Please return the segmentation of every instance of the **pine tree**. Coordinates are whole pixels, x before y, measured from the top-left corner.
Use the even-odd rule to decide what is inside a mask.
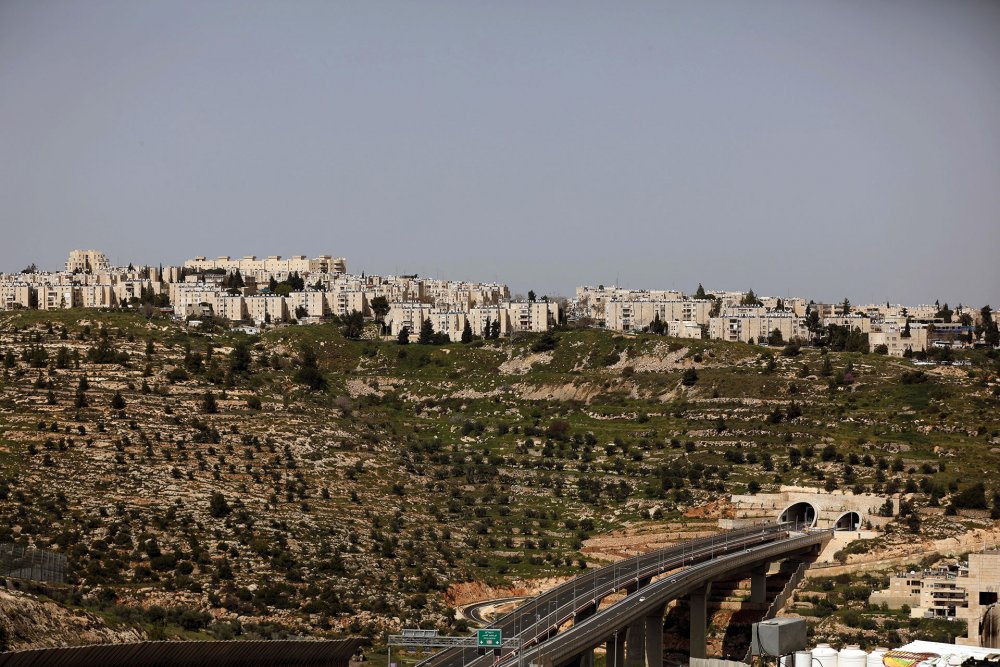
[[[403,345],[407,345],[409,342],[410,333],[409,328],[404,326],[400,330],[398,334],[397,339],[398,344]]]
[[[472,330],[468,319],[466,319],[461,336],[461,341],[463,344],[467,344],[471,342],[473,338]]]
[[[120,392],[116,390],[110,402],[110,407],[115,410],[123,410],[126,406],[126,402]]]
[[[495,340],[499,340],[500,336],[501,327],[499,319],[494,320],[491,326],[491,338]]]
[[[700,282],[694,296],[695,299],[706,299],[706,293],[701,283]]]
[[[431,344],[433,341],[434,332],[433,325],[429,317],[422,322],[418,339],[418,343],[426,345],[427,344]]]
[[[214,414],[218,412],[218,407],[216,399],[211,391],[207,391],[204,395],[202,401],[202,408],[204,413],[209,414]]]

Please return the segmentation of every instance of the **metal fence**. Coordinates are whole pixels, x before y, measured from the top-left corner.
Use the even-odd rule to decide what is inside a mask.
[[[65,555],[45,550],[32,548],[12,543],[0,543],[0,577],[7,577],[61,584],[66,582],[67,559]]]

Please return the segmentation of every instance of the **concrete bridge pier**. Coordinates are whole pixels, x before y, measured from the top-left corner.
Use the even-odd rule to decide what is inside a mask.
[[[751,585],[750,592],[750,601],[754,603],[765,603],[767,598],[766,579],[766,575],[770,564],[765,562],[756,567],[751,571],[750,578]]]
[[[645,633],[646,628],[645,619],[640,619],[628,626],[627,635],[625,667],[645,667],[646,638]]]
[[[657,612],[646,616],[645,619],[645,655],[647,667],[662,667],[663,661],[663,627],[665,610],[665,606],[659,608]]]
[[[689,657],[694,658],[707,658],[707,600],[711,590],[711,581],[689,595],[690,624]]]
[[[625,631],[619,631],[606,640],[606,658],[605,663],[606,667],[624,667],[625,663]]]

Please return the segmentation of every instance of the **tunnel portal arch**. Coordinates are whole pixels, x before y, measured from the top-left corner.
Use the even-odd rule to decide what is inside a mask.
[[[779,522],[791,522],[802,525],[806,527],[815,527],[818,516],[817,508],[807,501],[799,501],[785,508],[779,515]]]
[[[843,531],[854,531],[860,528],[862,521],[861,515],[855,511],[849,511],[842,514],[837,520],[834,525],[834,530]]]

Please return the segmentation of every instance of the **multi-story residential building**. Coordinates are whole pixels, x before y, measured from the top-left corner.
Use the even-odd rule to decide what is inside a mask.
[[[415,302],[393,303],[385,319],[385,323],[391,335],[398,336],[401,330],[405,328],[410,332],[412,341],[419,332],[422,322],[431,316],[433,308],[430,304]]]
[[[35,287],[23,282],[0,282],[0,310],[26,309],[37,307],[37,293]]]
[[[238,270],[244,274],[260,273],[286,276],[293,272],[298,274],[327,273],[342,274],[346,273],[346,260],[342,258],[334,258],[330,255],[322,255],[309,260],[304,254],[283,259],[279,254],[260,259],[255,256],[248,256],[240,258],[232,258],[228,256],[221,256],[214,259],[199,256],[185,262],[184,268],[200,271],[221,269],[230,273]]]
[[[467,321],[467,312],[463,311],[452,311],[433,309],[429,315],[435,333],[442,333],[448,335],[451,341],[459,341]]]
[[[314,319],[320,319],[327,316],[331,311],[329,304],[326,298],[327,292],[312,290],[300,291],[290,293],[288,297],[288,307],[290,312],[296,319],[300,319],[300,312],[303,317]]]
[[[667,334],[672,337],[681,338],[699,339],[704,337],[704,327],[697,322],[693,321],[671,321],[667,323]]]
[[[501,305],[494,306],[483,306],[471,308],[468,315],[471,329],[474,335],[482,337],[487,337],[486,325],[488,325],[492,328],[494,322],[499,322],[499,336],[506,336],[510,329],[509,311]]]
[[[107,308],[118,305],[111,285],[103,284],[94,284],[90,285],[81,285],[76,288],[79,298],[79,305],[84,308]]]
[[[239,322],[247,319],[248,315],[245,298],[242,294],[238,295],[224,293],[218,295],[215,300],[215,316],[234,322]]]
[[[710,318],[709,333],[710,338],[735,342],[760,343],[767,341],[772,332],[777,329],[781,334],[784,341],[808,339],[809,332],[804,319],[788,312],[766,313],[731,315]]]
[[[675,321],[679,322],[692,321],[700,325],[708,323],[713,304],[710,300],[675,299],[669,300],[614,300],[604,303],[605,327],[619,331],[639,331],[645,329],[657,318],[665,324]]]
[[[248,317],[258,325],[265,323],[275,323],[284,322],[289,319],[287,303],[284,296],[276,294],[258,294],[244,298]]]
[[[354,312],[359,312],[367,316],[371,314],[369,302],[364,291],[353,289],[343,289],[335,291],[323,293],[327,302],[326,310],[336,316],[343,317]]]
[[[70,253],[64,269],[70,273],[96,273],[109,271],[111,268],[110,262],[104,253],[96,250],[73,250]]]
[[[588,317],[598,320],[606,320],[607,315],[606,310],[608,303],[612,301],[626,302],[631,301],[678,301],[684,298],[683,292],[673,290],[632,290],[619,287],[606,287],[601,284],[597,287],[585,286],[577,288],[573,307],[573,311],[576,317]]]
[[[176,288],[172,290],[171,301],[174,307],[174,311],[177,316],[183,318],[190,316],[200,317],[209,314],[214,314],[217,310],[217,298],[224,294],[215,288],[207,287],[203,283],[171,285]]]
[[[956,644],[977,646],[981,644],[980,625],[989,608],[997,603],[1000,592],[1000,551],[993,550],[970,554],[967,563],[918,572],[912,571],[891,576],[888,589],[871,593],[869,604],[885,604],[891,608],[900,608],[904,605],[910,606],[911,618],[948,618],[966,620],[968,627],[967,637],[957,638]]]
[[[77,294],[76,290],[72,284],[56,284],[54,285],[44,285],[39,287],[38,292],[38,308],[41,310],[51,310],[72,308],[80,305],[77,298]]]
[[[888,320],[874,325],[869,335],[869,350],[873,351],[881,345],[885,345],[890,356],[903,357],[908,351],[913,352],[923,351],[927,349],[928,334],[927,325],[910,323],[908,336],[905,318],[901,320]]]
[[[870,333],[872,329],[872,320],[867,314],[861,313],[853,313],[846,316],[838,315],[827,317],[822,320],[823,326],[835,325],[848,328],[851,330],[858,330],[862,333]]]
[[[539,332],[546,331],[556,325],[559,321],[559,306],[556,302],[536,301],[525,301],[523,302],[509,302],[505,304],[512,331]]]

